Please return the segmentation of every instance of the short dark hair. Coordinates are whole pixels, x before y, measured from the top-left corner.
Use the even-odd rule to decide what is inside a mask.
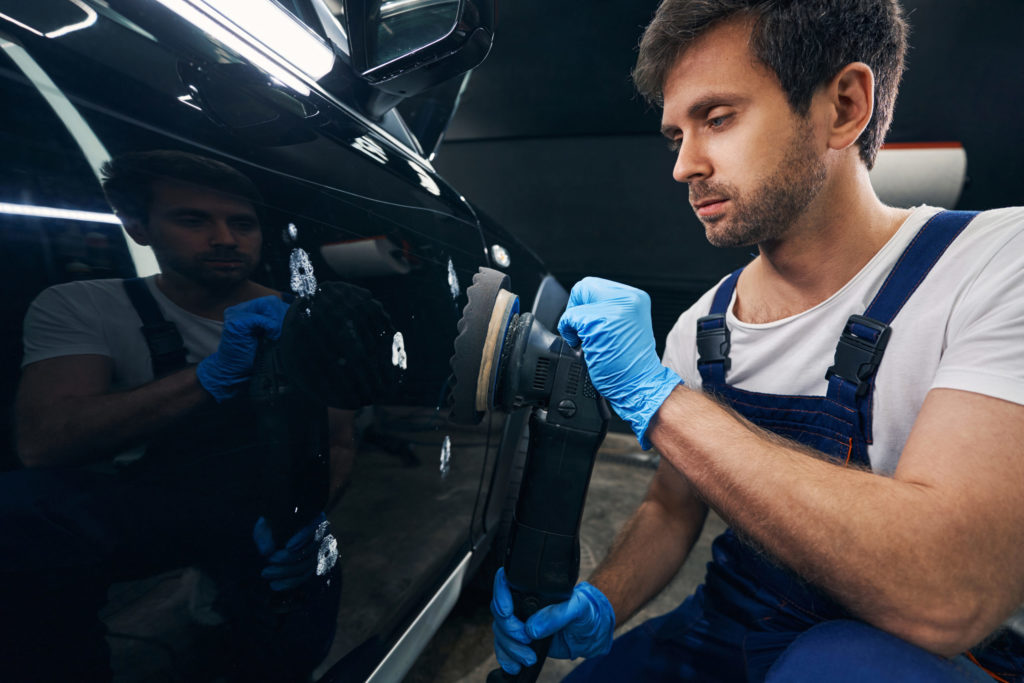
[[[802,116],[807,114],[815,91],[836,76],[843,67],[854,62],[865,62],[875,74],[875,102],[873,116],[858,140],[861,158],[870,170],[890,124],[899,83],[902,76],[909,28],[898,0],[664,0],[643,35],[633,78],[638,91],[652,104],[663,105],[663,90],[668,73],[693,42],[710,28],[726,20],[747,18],[753,21],[750,44],[752,53],[777,76],[793,111]]]
[[[207,157],[180,151],[168,150],[151,150],[126,153],[110,159],[101,166],[102,186],[108,201],[119,217],[145,223],[153,197],[153,183],[159,179],[186,183],[241,198],[253,204],[259,214],[262,198],[254,183],[246,176],[231,166]]]

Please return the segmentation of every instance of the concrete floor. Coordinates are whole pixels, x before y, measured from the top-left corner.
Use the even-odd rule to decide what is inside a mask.
[[[594,469],[581,528],[581,577],[587,577],[604,556],[616,533],[644,496],[655,467],[656,455],[640,452],[632,435],[609,433]],[[498,666],[493,653],[490,609],[490,589],[487,581],[477,581],[465,591],[451,614],[405,679],[406,683],[482,683],[490,671]],[[665,590],[629,621],[619,627],[617,634],[623,633],[650,618],[667,612],[679,604],[703,578],[705,564],[710,558],[710,543],[726,526],[713,512],[709,517],[702,536],[681,571]],[[547,660],[538,683],[553,683],[560,680],[580,661]]]

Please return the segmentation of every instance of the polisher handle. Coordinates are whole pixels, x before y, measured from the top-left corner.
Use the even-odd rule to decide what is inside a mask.
[[[537,655],[537,662],[531,666],[523,668],[516,674],[510,674],[499,667],[491,671],[486,679],[487,683],[535,683],[543,667],[552,637],[541,640],[535,641],[530,645]]]
[[[579,531],[585,499],[597,453],[606,432],[609,414],[603,399],[595,395],[582,401],[570,427],[564,415],[558,416],[546,410],[535,409],[531,415],[528,453],[504,566],[512,589],[515,616],[524,622],[542,607],[569,599],[578,577],[579,563]],[[504,681],[531,682],[537,680],[552,641],[550,637],[530,643],[538,658],[535,664],[512,676],[499,669],[489,673],[488,683]]]
[[[553,636],[533,641],[530,645],[537,657],[536,662],[531,666],[522,668],[518,674],[510,674],[499,667],[488,674],[487,683],[534,683],[542,670]],[[540,596],[529,594],[516,590],[512,590],[514,612],[519,619],[525,622],[529,617],[547,604]]]

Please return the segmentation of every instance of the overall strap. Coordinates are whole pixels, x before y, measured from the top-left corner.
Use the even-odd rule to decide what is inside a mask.
[[[942,211],[933,216],[918,232],[902,254],[863,315],[852,315],[847,321],[836,349],[834,363],[827,371],[828,397],[854,407],[872,389],[873,379],[892,331],[890,324],[942,255],[977,214],[977,212],[955,211]]]
[[[730,333],[725,321],[727,311],[739,277],[744,268],[739,268],[721,283],[714,295],[709,314],[697,320],[697,330],[698,368],[705,387],[715,384],[724,384],[726,374],[732,365],[729,358],[730,344]]]
[[[140,329],[145,339],[150,352],[153,371],[157,378],[184,367],[186,363],[186,349],[180,333],[175,324],[165,319],[161,312],[157,303],[144,280],[138,277],[123,280],[123,284],[128,297],[140,318],[143,324]]]

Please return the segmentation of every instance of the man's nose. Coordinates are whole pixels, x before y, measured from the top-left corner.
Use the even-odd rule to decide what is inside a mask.
[[[237,246],[237,240],[227,221],[223,220],[214,220],[210,240],[211,245],[222,246]]]
[[[712,167],[703,146],[696,140],[681,141],[673,171],[673,177],[677,182],[684,183],[705,179],[711,175]]]

